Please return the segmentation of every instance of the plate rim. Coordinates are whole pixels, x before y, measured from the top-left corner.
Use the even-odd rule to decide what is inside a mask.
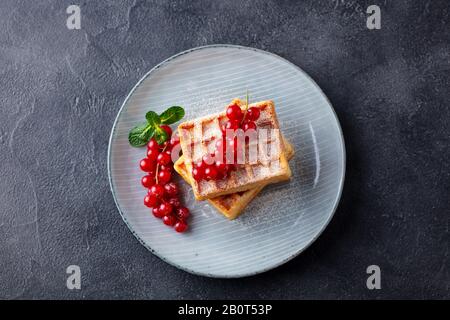
[[[182,51],[169,57],[156,65],[143,75],[133,87],[125,98],[114,120],[109,139],[107,154],[107,167],[110,190],[117,208],[122,219],[127,227],[140,243],[144,247],[163,261],[177,268],[192,274],[205,277],[227,279],[240,278],[252,276],[263,273],[276,268],[288,262],[298,256],[312,245],[322,234],[334,216],[341,199],[346,173],[346,152],[344,136],[339,120],[331,102],[319,86],[305,71],[295,64],[284,58],[274,53],[256,48],[231,44],[212,44],[192,48]],[[303,247],[297,250],[288,257],[262,269],[250,272],[244,272],[239,274],[227,275],[219,275],[211,273],[195,271],[174,262],[160,254],[143,240],[136,232],[128,221],[124,214],[116,197],[111,170],[111,151],[113,138],[119,118],[128,102],[131,97],[144,80],[151,76],[152,73],[156,71],[169,62],[181,56],[191,52],[211,48],[231,48],[249,50],[272,56],[285,62],[292,66],[304,75],[313,85],[327,102],[332,112],[333,117],[336,122],[342,147],[342,161],[343,167],[342,174],[339,178],[339,189],[330,215],[316,235]]]

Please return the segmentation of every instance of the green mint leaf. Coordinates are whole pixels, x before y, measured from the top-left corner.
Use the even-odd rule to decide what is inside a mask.
[[[139,125],[133,128],[129,133],[129,142],[132,146],[136,147],[140,147],[145,145],[153,136],[159,144],[161,144],[168,140],[168,136],[166,132],[160,128],[161,123],[167,125],[172,124],[180,120],[184,117],[185,113],[184,108],[177,106],[172,106],[165,111],[160,115],[153,111],[148,111],[145,116],[148,123]]]
[[[148,124],[152,126],[152,127],[156,127],[160,125],[161,124],[161,120],[157,113],[154,112],[154,111],[150,111],[146,113],[146,117]]]
[[[134,147],[140,147],[146,145],[151,138],[154,134],[155,131],[154,128],[147,123],[136,126],[129,133],[128,139],[130,144]]]
[[[172,106],[165,111],[160,115],[160,119],[162,124],[172,124],[180,120],[184,117],[185,113],[184,109],[182,107],[178,106]]]
[[[164,130],[158,126],[156,127],[155,128],[154,137],[159,145],[163,143],[168,139],[168,135],[165,130]]]

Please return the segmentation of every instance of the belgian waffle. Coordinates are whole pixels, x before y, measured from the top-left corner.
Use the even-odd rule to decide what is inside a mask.
[[[269,100],[251,104],[248,107],[255,107],[260,109],[260,116],[256,123],[258,129],[274,129],[266,141],[258,140],[258,150],[271,150],[270,155],[264,154],[262,158],[260,152],[256,163],[251,163],[247,162],[241,165],[234,171],[232,171],[226,179],[215,180],[209,181],[205,180],[197,181],[193,180],[191,185],[196,199],[201,200],[218,197],[219,196],[239,192],[255,188],[268,184],[289,179],[291,175],[291,171],[288,164],[276,114],[273,101]],[[193,164],[201,159],[203,155],[211,153],[214,147],[216,138],[221,136],[221,125],[227,121],[226,115],[225,111],[220,113],[211,115],[185,122],[179,125],[178,129],[180,138],[180,144],[184,155],[186,170],[191,173]],[[231,104],[237,104],[244,110],[244,104],[238,99],[234,99]]]
[[[213,205],[216,209],[226,217],[231,220],[237,218],[254,197],[267,185],[263,183],[263,185],[244,191],[231,194],[225,195],[210,199],[208,199],[208,202]],[[187,171],[184,160],[183,155],[175,162],[174,167],[175,171],[178,172],[187,183],[191,184],[192,178],[191,174]],[[283,138],[284,145],[286,150],[286,155],[289,161],[293,157],[294,153],[293,146]]]

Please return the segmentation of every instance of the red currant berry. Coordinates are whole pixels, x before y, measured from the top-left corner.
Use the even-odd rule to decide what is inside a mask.
[[[144,204],[148,207],[154,207],[158,205],[159,201],[157,197],[151,194],[149,194],[145,196],[144,200]]]
[[[172,129],[167,125],[161,125],[160,128],[164,130],[167,134],[169,138],[171,137],[172,133]]]
[[[168,159],[170,159],[169,165],[170,164],[178,160],[179,156],[179,152],[181,148],[178,150],[176,150],[168,149],[164,152],[168,155]],[[177,152],[178,151],[178,154]]]
[[[147,158],[145,158],[140,161],[140,167],[142,171],[149,172],[153,171],[155,168],[155,163],[149,159]]]
[[[228,170],[228,168],[226,164],[222,161],[216,161],[215,164],[216,168],[218,172],[218,173],[223,174],[227,172]]]
[[[234,105],[229,106],[226,111],[226,116],[227,114],[228,119],[232,120],[241,121],[243,117],[243,113],[241,109],[237,104],[232,104]]]
[[[204,176],[204,170],[202,168],[194,167],[192,170],[192,175],[195,180],[198,181],[202,180]]]
[[[184,207],[180,207],[176,212],[177,217],[182,220],[186,220],[190,215],[190,212],[188,208]]]
[[[224,150],[226,145],[223,138],[220,139],[219,139],[215,142],[215,146],[216,150]]]
[[[147,146],[148,149],[153,149],[158,150],[159,148],[159,146],[157,142],[153,137],[148,143]]]
[[[165,215],[163,218],[163,223],[169,226],[174,226],[176,222],[176,220],[174,216],[172,215]]]
[[[240,125],[240,122],[236,120],[231,120],[226,123],[226,130],[235,130],[239,129]]]
[[[244,123],[243,130],[245,131],[252,130],[256,130],[257,127],[256,126],[255,122],[251,121]]]
[[[187,230],[188,226],[184,221],[180,221],[176,222],[176,223],[174,227],[175,231],[181,233]]]
[[[151,160],[153,163],[156,160],[159,154],[159,153],[158,149],[155,149],[151,148],[153,149],[148,149],[147,154],[147,158]]]
[[[162,170],[158,172],[158,181],[159,183],[164,185],[169,182],[171,178],[171,174],[170,171]]]
[[[255,107],[250,107],[252,108],[249,108],[246,115],[246,119],[250,120],[251,121],[255,121],[259,119],[260,115],[260,109]]]
[[[147,175],[143,177],[142,176],[141,182],[144,187],[148,189],[155,183],[155,179],[153,175]]]
[[[215,166],[211,165],[206,168],[204,172],[205,177],[209,180],[213,180],[217,179],[218,173],[218,172]]]
[[[155,184],[150,188],[149,193],[156,196],[156,197],[161,198],[163,197],[165,191],[164,187],[159,184]]]
[[[215,150],[214,154],[214,158],[216,161],[220,161],[223,162],[225,154],[225,150]]]
[[[194,165],[194,167],[200,169],[200,170],[204,170],[207,166],[207,164],[205,164],[202,160],[197,162]]]
[[[157,157],[157,162],[161,165],[168,165],[171,161],[171,156],[168,154],[164,152],[165,153],[160,153]]]
[[[165,192],[168,196],[173,197],[175,196],[179,193],[179,189],[177,184],[173,182],[169,182],[171,183],[168,183],[164,186],[165,190]]]
[[[180,141],[179,137],[177,133],[173,134],[170,140],[170,145],[173,147],[179,144],[180,142]]]
[[[203,163],[207,165],[211,165],[215,163],[214,162],[213,156],[209,155],[211,154],[207,154],[202,157],[202,159]]]
[[[164,202],[159,205],[159,209],[160,213],[164,215],[168,215],[171,214],[173,209],[171,204],[167,202]]]
[[[161,214],[158,207],[154,207],[152,210],[153,215],[158,218],[162,218],[165,216]]]
[[[159,169],[163,171],[167,171],[172,172],[173,168],[171,165],[161,165],[160,164]]]
[[[173,197],[169,199],[168,202],[169,203],[171,204],[173,208],[177,208],[181,206],[181,203],[178,197]]]
[[[165,141],[160,145],[160,149],[162,153],[162,149],[163,150],[169,145],[169,141]]]

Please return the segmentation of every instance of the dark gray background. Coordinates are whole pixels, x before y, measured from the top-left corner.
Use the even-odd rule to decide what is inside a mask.
[[[9,1],[1,0],[0,10],[0,298],[22,298],[333,298],[450,298],[449,283],[449,154],[450,18],[448,1],[229,1]],[[216,43],[240,44],[273,52],[297,64],[314,78],[334,105],[344,132],[347,150],[347,175],[341,203],[332,222],[315,244],[297,258],[283,266],[264,274],[244,279],[226,280],[202,278],[176,269],[154,256],[138,243],[121,219],[112,199],[107,178],[106,157],[109,134],[115,117],[127,93],[148,70],[167,57],[189,48]],[[366,287],[366,267],[372,264],[380,265],[382,272],[382,290],[369,291]],[[66,289],[66,266],[78,264],[82,271],[82,291]],[[67,30],[65,9],[70,3],[81,6],[81,30]],[[367,30],[366,9],[370,3],[381,6],[382,30]]]

